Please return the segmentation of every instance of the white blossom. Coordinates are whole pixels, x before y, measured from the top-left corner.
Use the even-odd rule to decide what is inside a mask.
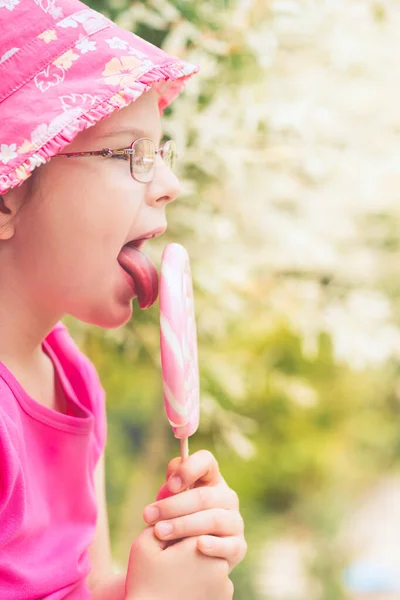
[[[111,49],[121,49],[125,50],[128,46],[127,42],[115,36],[115,37],[106,40],[107,43]]]
[[[14,143],[10,145],[4,144],[0,144],[0,160],[3,164],[7,164],[10,160],[12,160],[18,156],[16,151],[17,145]]]
[[[82,54],[84,54],[90,51],[95,51],[96,49],[96,42],[90,40],[86,38],[84,38],[75,45],[79,49]]]
[[[11,11],[19,4],[20,0],[0,0],[0,8],[5,8]]]

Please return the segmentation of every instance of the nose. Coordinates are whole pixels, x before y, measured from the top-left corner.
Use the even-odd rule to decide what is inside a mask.
[[[175,200],[180,193],[181,187],[179,179],[167,166],[164,162],[161,157],[157,157],[158,159],[156,167],[156,171],[153,179],[149,185],[146,200],[149,206],[156,207],[163,207]]]

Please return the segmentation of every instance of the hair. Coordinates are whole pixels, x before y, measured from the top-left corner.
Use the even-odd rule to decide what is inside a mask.
[[[39,178],[38,177],[38,167],[32,173],[28,179],[22,184],[23,194],[23,200],[20,207],[17,211],[3,227],[3,230],[15,222],[23,209],[28,202],[30,198],[35,192],[37,188]],[[4,214],[11,214],[11,210],[7,207],[4,200],[5,196],[0,194],[0,212]]]
[[[8,209],[4,203],[4,196],[0,195],[0,212],[4,214],[10,214],[11,212],[11,211],[9,208]]]

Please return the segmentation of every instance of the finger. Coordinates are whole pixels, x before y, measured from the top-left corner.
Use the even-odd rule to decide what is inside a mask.
[[[243,536],[232,536],[223,538],[212,536],[200,536],[197,540],[197,548],[203,553],[209,556],[224,558],[228,563],[231,570],[244,559],[247,552],[247,543]]]
[[[167,540],[197,536],[211,534],[211,535],[230,536],[243,534],[244,528],[243,520],[240,514],[236,511],[217,508],[203,511],[166,521],[157,522],[154,527],[155,534],[162,540]]]
[[[194,484],[216,485],[222,481],[224,481],[220,473],[218,463],[212,453],[206,450],[200,450],[190,456],[178,465],[176,470],[169,478],[167,483],[169,491],[176,493]]]
[[[217,569],[222,570],[223,574],[229,575],[229,566],[227,560],[217,557],[219,556],[213,557],[201,552],[198,547],[196,538],[185,538],[167,546],[166,551],[170,554],[176,554],[176,559],[178,563],[182,561],[182,549],[187,552],[191,552],[195,551],[199,560],[206,561],[210,565],[213,570]]]
[[[167,481],[171,475],[177,470],[182,461],[182,457],[174,457],[169,463],[167,469],[166,476]]]
[[[152,524],[161,520],[167,520],[215,508],[220,508],[228,510],[238,509],[238,501],[237,494],[226,485],[200,487],[185,491],[172,496],[165,484],[161,488],[156,502],[146,507],[143,514],[143,518],[147,523]]]

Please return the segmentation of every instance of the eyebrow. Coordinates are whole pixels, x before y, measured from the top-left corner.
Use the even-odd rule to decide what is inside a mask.
[[[107,138],[114,137],[121,134],[128,134],[134,139],[138,139],[143,137],[152,139],[152,136],[147,132],[141,129],[121,127],[122,128],[117,128],[107,133],[101,134],[101,138]],[[158,139],[159,143],[161,139],[162,135],[161,133]]]

